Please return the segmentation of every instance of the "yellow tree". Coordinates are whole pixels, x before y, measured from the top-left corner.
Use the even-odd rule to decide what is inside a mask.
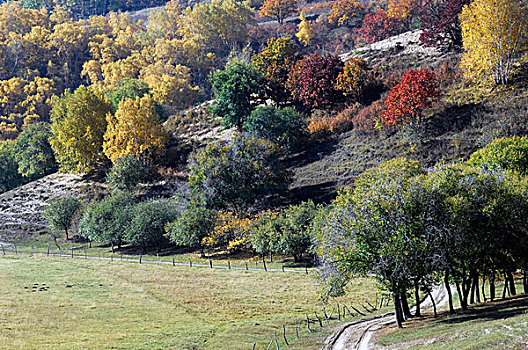
[[[300,18],[301,22],[299,23],[298,28],[298,32],[296,33],[296,37],[298,38],[300,42],[307,46],[313,37],[315,33],[315,23],[313,23],[307,20],[305,14],[301,11]]]
[[[262,17],[270,17],[275,19],[281,24],[283,23],[284,19],[296,11],[297,7],[297,0],[265,0],[261,7],[258,14]]]
[[[364,8],[358,0],[339,0],[334,3],[328,15],[328,22],[332,24],[337,23],[338,26],[349,26],[354,24],[355,20],[358,16],[364,12]]]
[[[471,79],[476,80],[486,77],[493,77],[495,84],[507,84],[515,62],[527,44],[528,34],[528,14],[526,6],[520,0],[475,0],[463,8],[460,18],[462,32],[464,52],[461,63],[467,77]]]
[[[108,113],[107,118],[108,127],[105,134],[103,147],[105,155],[113,161],[124,156],[132,155],[152,158],[159,155],[163,150],[167,140],[167,135],[155,110],[155,101],[151,96],[147,95],[141,98],[137,97],[135,100],[129,99],[125,99],[120,102],[115,115]]]
[[[52,123],[51,127],[52,135],[50,142],[56,157],[62,169],[77,172],[89,172],[106,160],[103,151],[103,138],[106,128],[106,115],[112,111],[111,103],[106,100],[102,94],[92,89],[81,86],[72,94],[67,90],[60,98],[54,98],[53,105],[50,115]]]

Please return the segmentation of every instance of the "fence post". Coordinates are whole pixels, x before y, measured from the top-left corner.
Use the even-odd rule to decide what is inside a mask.
[[[139,262],[141,265],[142,261],[142,255],[140,252],[139,258]]]
[[[283,331],[283,337],[285,342],[288,347],[289,345],[289,344],[286,337],[285,325],[284,324],[282,325]]]
[[[296,331],[296,335],[297,339],[299,337],[298,328],[298,322],[296,318],[295,323]]]
[[[308,271],[306,265],[305,268],[306,275],[308,275]]]
[[[159,258],[159,253],[157,253],[157,264],[159,264],[160,263]]]
[[[16,244],[14,244],[15,252],[16,255],[18,255],[18,253],[17,249]]]
[[[212,261],[209,255],[209,262],[210,268],[214,268],[213,267]]]
[[[337,303],[337,310],[338,316],[338,320],[341,321],[341,316],[339,303]]]
[[[282,272],[285,272],[284,265],[283,263],[282,266]]]
[[[264,270],[267,271],[267,269],[264,255],[262,255],[262,259],[264,267]]]
[[[229,259],[228,262],[228,269],[231,269],[231,265]]]
[[[71,258],[73,258],[73,254],[74,250],[73,245],[71,248]]]
[[[50,245],[48,242],[47,247],[47,256],[49,256],[50,252]]]
[[[306,318],[307,326],[308,331],[311,333],[312,331],[310,327],[310,322],[309,318],[307,314],[305,314]]]
[[[321,328],[323,327],[322,322],[320,318],[315,311],[314,313],[318,321]]]
[[[191,268],[192,266],[192,262],[190,258],[189,259],[189,264]]]
[[[276,349],[279,350],[280,350],[279,347],[279,346],[277,338],[277,332],[278,331],[274,330],[274,338],[276,346]]]
[[[2,247],[3,255],[5,255],[5,248],[3,244],[2,243]]]
[[[173,255],[172,260],[172,265],[175,266],[175,259]]]
[[[248,264],[246,261],[245,264],[246,270],[248,270]]]

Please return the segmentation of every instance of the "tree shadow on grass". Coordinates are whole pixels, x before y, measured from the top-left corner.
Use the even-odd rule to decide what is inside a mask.
[[[454,317],[450,317],[436,321],[439,323],[448,324],[459,324],[471,321],[489,321],[507,319],[528,312],[528,295],[525,294],[498,301],[491,304],[481,304],[473,306],[462,314],[458,314]]]

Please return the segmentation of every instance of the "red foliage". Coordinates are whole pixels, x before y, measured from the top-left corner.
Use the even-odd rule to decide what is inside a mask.
[[[362,26],[359,30],[362,39],[369,44],[402,33],[404,27],[401,20],[395,17],[388,16],[387,12],[381,10],[374,14],[367,14],[364,19]]]
[[[373,103],[369,106],[364,108],[358,113],[354,115],[352,119],[352,123],[356,132],[363,133],[370,133],[375,131],[378,122],[381,118],[383,112],[385,108],[383,101],[379,100]]]
[[[420,36],[420,39],[425,46],[430,46],[449,49],[454,46],[462,46],[462,36],[458,18],[464,6],[470,3],[470,0],[440,0],[438,1],[431,1],[429,5],[423,8],[420,15],[420,19],[423,31]]]
[[[433,103],[437,101],[440,95],[437,79],[433,71],[425,70],[410,70],[404,74],[399,83],[390,90],[388,95],[384,101],[386,108],[382,115],[382,120],[386,125],[391,125],[412,123],[416,121],[420,123],[423,109],[431,107]]]
[[[335,87],[335,82],[339,74],[343,68],[343,63],[339,57],[334,55],[329,55],[321,56],[314,54],[299,61],[290,72],[287,84],[294,98],[310,107],[315,108],[327,107],[339,101],[342,95]]]
[[[317,113],[313,113],[308,126],[308,129],[311,134],[318,133],[346,132],[354,127],[353,121],[361,106],[358,102],[352,106],[348,107],[334,115],[334,112],[326,113],[323,111],[316,111]]]

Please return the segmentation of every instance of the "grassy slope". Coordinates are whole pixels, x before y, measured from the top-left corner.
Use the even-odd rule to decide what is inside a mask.
[[[494,303],[482,304],[474,306],[467,312],[450,317],[444,314],[437,319],[429,318],[410,321],[403,330],[398,330],[393,327],[385,331],[377,340],[378,345],[385,349],[403,348],[408,349],[439,349],[446,350],[455,349],[459,350],[466,349],[528,349],[528,296],[524,295],[499,301]]]
[[[313,279],[302,274],[291,274],[219,270],[126,263],[45,257],[17,257],[8,255],[0,258],[2,266],[2,282],[0,286],[0,348],[11,349],[15,348],[94,349],[106,348],[127,349],[250,349],[255,341],[259,348],[266,347],[273,334],[273,330],[286,323],[290,340],[294,340],[294,319],[302,320],[305,313],[320,312],[321,306],[318,302]],[[348,303],[374,299],[375,289],[370,282],[358,279],[351,286],[345,299]],[[325,332],[318,332],[297,342],[290,349],[316,349]],[[300,335],[305,338],[308,334],[303,327]],[[40,290],[45,283],[46,290]]]

